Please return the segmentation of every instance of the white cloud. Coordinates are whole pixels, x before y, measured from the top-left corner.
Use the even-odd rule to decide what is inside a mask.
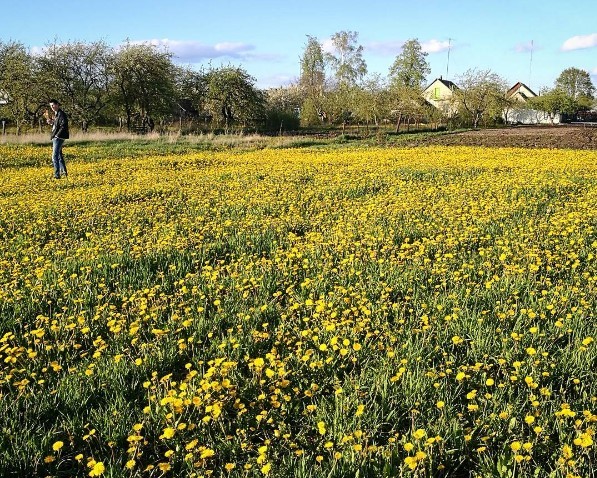
[[[41,56],[45,54],[46,48],[44,47],[35,46],[31,47],[29,51],[32,56]]]
[[[385,56],[394,56],[400,53],[404,44],[404,41],[387,41],[383,42],[370,42],[363,46],[369,52]]]
[[[224,42],[211,45],[206,44],[196,41],[185,41],[165,39],[152,39],[150,40],[142,40],[130,42],[133,44],[150,44],[155,46],[164,48],[173,54],[178,61],[189,62],[193,63],[211,59],[226,57],[241,60],[258,57],[258,55],[251,53],[255,48],[254,46],[246,43],[234,42]]]
[[[401,52],[405,42],[403,41],[386,41],[384,42],[371,42],[365,45],[366,50],[373,53],[385,56],[393,56],[397,55]],[[449,41],[445,40],[430,39],[425,41],[420,42],[421,47],[423,52],[430,53],[436,53],[446,51],[450,46]]]
[[[568,39],[562,44],[561,49],[563,51],[570,51],[580,49],[591,48],[597,46],[597,32],[592,34],[584,35],[580,35],[574,36]]]
[[[327,53],[333,53],[335,52],[335,48],[333,42],[331,38],[326,38],[328,39],[324,39],[321,43],[322,50]]]
[[[527,53],[532,51],[536,51],[540,48],[531,41],[527,42],[520,43],[514,46],[514,51],[518,52],[519,53]]]
[[[257,86],[262,89],[275,88],[284,86],[288,86],[297,81],[296,77],[291,76],[283,74],[275,74],[261,77],[257,82]]]
[[[446,51],[451,47],[450,42],[446,40],[440,40],[433,39],[422,42],[421,45],[424,52],[431,53],[436,53]]]

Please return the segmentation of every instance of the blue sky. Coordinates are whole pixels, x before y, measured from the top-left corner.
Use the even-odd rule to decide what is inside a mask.
[[[299,61],[309,34],[325,44],[334,33],[344,30],[358,32],[369,72],[386,75],[403,42],[416,37],[429,53],[427,58],[432,70],[428,81],[440,76],[453,80],[469,68],[491,69],[512,84],[520,80],[537,91],[542,87],[551,87],[562,69],[573,66],[589,71],[597,85],[597,0],[385,0],[285,0],[256,0],[252,2],[237,0],[142,0],[63,0],[59,2],[6,0],[0,6],[0,41],[20,41],[34,51],[55,40],[59,42],[103,40],[114,47],[128,39],[132,41],[151,41],[168,47],[177,63],[194,66],[230,64],[242,67],[257,80],[257,86],[264,88],[285,85],[299,76]]]

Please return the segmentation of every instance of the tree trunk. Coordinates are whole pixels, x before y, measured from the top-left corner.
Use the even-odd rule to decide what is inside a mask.
[[[132,115],[131,111],[127,109],[126,114],[127,114],[126,121],[127,128],[128,132],[131,132],[131,119]]]
[[[400,125],[402,120],[402,116],[401,112],[398,116],[396,127],[395,133],[399,133]]]

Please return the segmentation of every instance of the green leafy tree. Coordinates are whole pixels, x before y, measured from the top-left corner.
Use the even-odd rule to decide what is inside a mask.
[[[171,114],[173,105],[176,101],[176,91],[174,79],[175,71],[170,52],[159,50],[156,46],[149,44],[132,44],[128,42],[116,52],[110,66],[112,102],[125,115],[127,128],[131,131],[133,118],[138,116],[142,118],[153,117],[164,118]]]
[[[91,43],[73,42],[62,44],[54,43],[46,46],[43,55],[38,58],[38,64],[44,80],[42,83],[46,97],[57,97],[68,109],[72,122],[79,122],[83,131],[87,130],[89,124],[96,120],[109,101],[109,87],[110,81],[109,66],[112,60],[113,50],[101,41]]]
[[[265,93],[266,105],[266,128],[270,131],[296,130],[300,125],[299,113],[303,99],[303,89],[297,85],[292,85],[285,87],[268,89]]]
[[[15,122],[17,134],[20,134],[23,124],[35,114],[41,107],[38,87],[39,83],[34,61],[23,44],[15,42],[5,43],[0,43],[0,96],[6,103],[0,106],[2,113]]]
[[[401,53],[397,56],[394,62],[390,68],[389,77],[391,86],[406,87],[416,89],[421,89],[425,81],[431,70],[426,59],[427,53],[423,51],[417,38],[409,40],[403,45]]]
[[[323,109],[323,102],[325,87],[325,57],[321,43],[315,37],[307,35],[307,40],[302,57],[300,62],[301,70],[299,85],[303,92],[303,99],[301,106],[301,120],[303,124],[308,125],[318,124],[324,116]]]
[[[179,116],[181,129],[183,117],[191,120],[195,119],[200,119],[207,120],[206,109],[206,104],[208,85],[206,74],[202,69],[198,71],[188,67],[177,67],[175,71],[176,107]]]
[[[586,103],[590,104],[594,98],[595,91],[595,87],[592,82],[589,72],[577,68],[571,67],[562,71],[555,82],[555,87],[563,92],[575,100],[581,103]]]
[[[379,125],[381,119],[388,116],[388,90],[384,80],[380,74],[374,74],[364,79],[361,86],[357,91],[357,96],[354,107],[354,115],[359,122],[364,122],[368,133],[370,124]]]
[[[222,124],[227,133],[234,123],[240,123],[244,126],[250,123],[258,123],[263,121],[265,117],[265,95],[255,87],[255,79],[249,75],[246,71],[239,67],[226,66],[210,70],[206,75],[207,87],[206,108],[217,123]]]
[[[396,58],[389,71],[391,111],[396,120],[396,132],[399,132],[401,123],[405,116],[409,121],[412,116],[421,116],[424,103],[422,96],[423,87],[426,77],[431,71],[428,63],[426,59],[427,53],[423,51],[419,42],[417,39],[411,39],[404,43],[401,53]]]
[[[469,69],[464,74],[459,77],[458,82],[459,88],[454,90],[454,99],[459,112],[470,118],[473,128],[477,128],[481,119],[487,120],[491,118],[496,119],[500,117],[507,87],[505,80],[495,73],[490,70]]]
[[[325,59],[332,69],[336,84],[333,94],[328,95],[327,102],[331,107],[327,111],[333,110],[333,116],[336,122],[341,122],[344,131],[346,124],[353,120],[353,110],[359,94],[359,82],[363,79],[367,72],[366,62],[363,58],[363,47],[358,44],[358,33],[351,31],[342,31],[334,34],[331,39],[332,51],[325,54]]]
[[[366,62],[363,58],[363,47],[358,44],[358,33],[353,31],[342,31],[334,34],[331,39],[333,50],[324,56],[329,63],[333,71],[335,79],[340,86],[348,87],[355,86],[364,76],[367,72]]]
[[[540,92],[539,96],[529,99],[529,106],[534,109],[545,113],[553,125],[558,114],[574,114],[577,110],[577,104],[575,100],[562,89],[558,88],[551,89],[545,89]]]

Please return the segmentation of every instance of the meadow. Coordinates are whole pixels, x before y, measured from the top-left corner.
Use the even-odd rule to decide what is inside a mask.
[[[120,143],[66,145],[69,179],[52,181],[48,145],[0,144],[0,476],[219,477],[589,477],[597,475],[595,432],[597,417],[597,324],[597,151],[461,147],[323,147],[238,149],[136,148]]]

